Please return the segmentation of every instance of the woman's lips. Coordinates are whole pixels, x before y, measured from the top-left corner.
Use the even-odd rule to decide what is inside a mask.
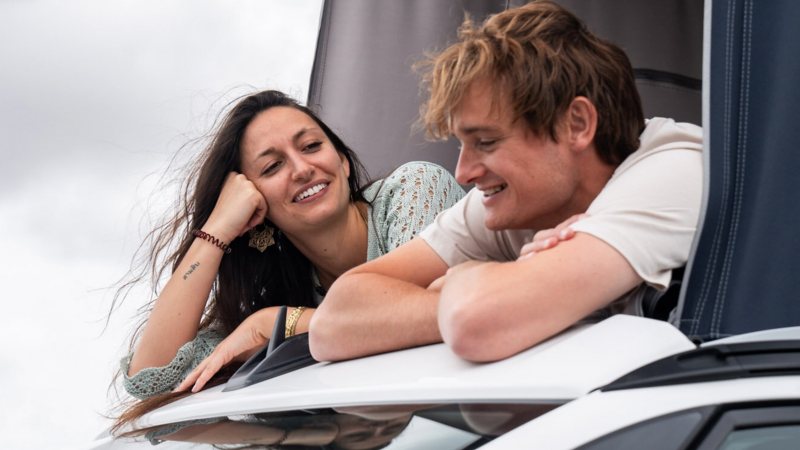
[[[295,202],[304,202],[311,201],[316,198],[322,193],[326,190],[329,184],[324,182],[322,182],[310,187],[299,194],[292,200]]]

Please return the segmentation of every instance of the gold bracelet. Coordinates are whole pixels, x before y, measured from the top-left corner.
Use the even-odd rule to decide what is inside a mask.
[[[296,327],[300,316],[307,307],[301,306],[293,310],[286,322],[285,334],[285,338],[288,338],[294,336]]]

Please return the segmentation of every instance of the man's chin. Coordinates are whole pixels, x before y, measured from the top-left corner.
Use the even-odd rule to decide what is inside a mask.
[[[487,214],[484,218],[484,224],[486,228],[492,231],[501,231],[505,230],[510,229],[511,225],[511,221],[505,218],[495,215],[491,214]]]

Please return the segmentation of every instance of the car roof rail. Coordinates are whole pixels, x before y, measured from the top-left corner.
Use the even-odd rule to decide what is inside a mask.
[[[228,381],[222,392],[227,392],[237,390],[299,369],[308,366],[317,362],[311,355],[309,347],[308,332],[285,338],[285,329],[287,310],[287,306],[282,306],[278,312],[269,343],[244,363]]]
[[[635,370],[600,389],[604,392],[608,391],[714,381],[754,377],[785,375],[800,375],[800,340],[782,340],[742,343],[703,347],[668,357],[654,362]]]

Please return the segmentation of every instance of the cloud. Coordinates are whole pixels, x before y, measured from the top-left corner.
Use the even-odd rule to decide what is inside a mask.
[[[0,434],[11,448],[58,448],[87,442],[108,424],[97,413],[107,411],[106,390],[132,324],[129,319],[137,306],[149,299],[145,294],[131,296],[104,335],[102,320],[109,306],[109,286],[124,273],[140,238],[139,222],[149,213],[158,215],[172,194],[153,190],[175,151],[192,138],[204,134],[224,104],[248,89],[283,89],[304,101],[315,48],[321,1],[170,1],[34,0],[22,2],[0,2],[0,60],[4,61],[0,97],[0,279],[3,313],[0,317],[0,385],[6,386],[0,413]]]

